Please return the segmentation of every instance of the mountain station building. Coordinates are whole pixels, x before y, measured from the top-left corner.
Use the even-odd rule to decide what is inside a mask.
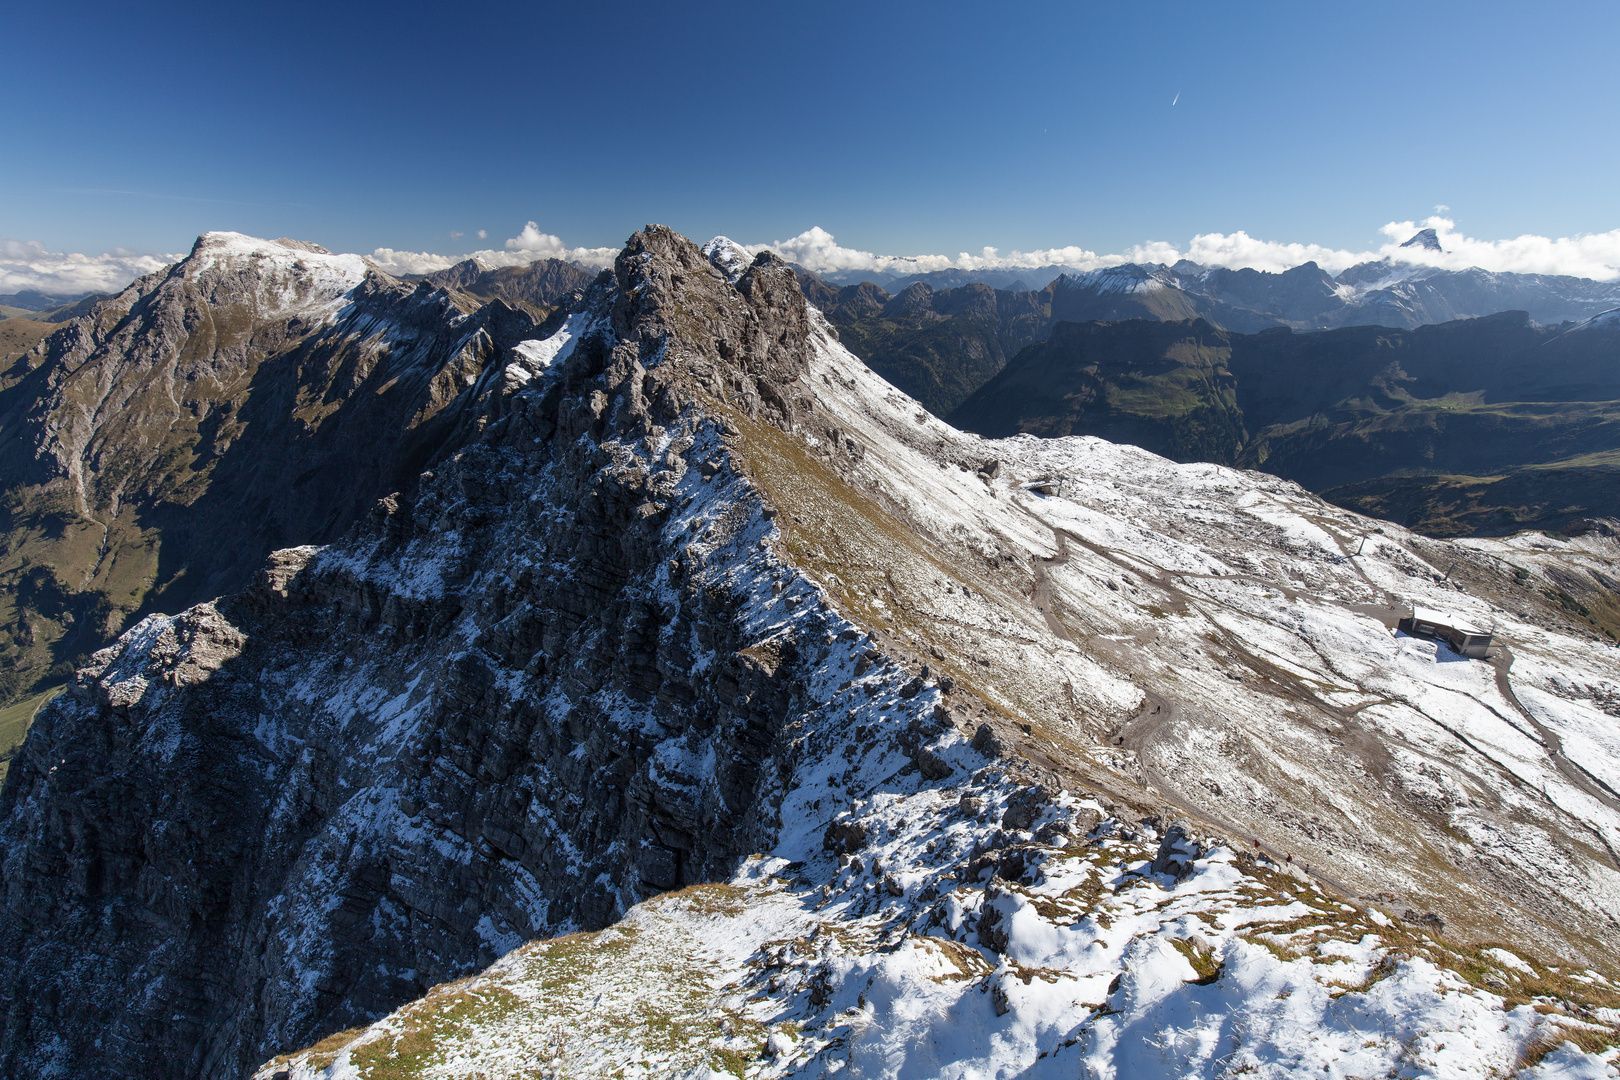
[[[1411,615],[1399,620],[1398,629],[1410,635],[1443,640],[1457,653],[1467,658],[1485,659],[1492,640],[1492,632],[1474,627],[1450,615],[1436,610],[1412,606]]]

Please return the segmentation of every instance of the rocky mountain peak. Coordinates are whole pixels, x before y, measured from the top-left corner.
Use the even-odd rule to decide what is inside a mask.
[[[162,604],[173,609],[243,587],[273,547],[336,539],[378,497],[407,484],[457,424],[478,376],[512,344],[533,333],[536,319],[501,302],[483,306],[430,285],[400,283],[353,255],[333,255],[318,246],[210,232],[180,264],[142,279],[40,343],[7,371],[0,395],[0,421],[11,435],[0,451],[9,488],[11,560],[53,567],[50,600],[16,616],[35,629],[16,666],[29,676],[97,649],[127,618]]]
[[[926,283],[918,282],[908,286],[893,296],[884,306],[883,313],[886,318],[900,318],[913,317],[931,311],[933,300],[936,294],[934,289]]]
[[[427,281],[434,285],[458,289],[465,289],[473,285],[487,269],[475,258],[467,258],[447,268],[425,275],[423,280]]]
[[[701,250],[706,257],[734,283],[743,275],[752,264],[753,258],[746,250],[726,236],[716,236],[704,245]]]
[[[664,226],[651,225],[631,237],[610,274],[598,279],[597,289],[612,285],[611,326],[619,342],[612,346],[612,362],[633,361],[648,369],[670,363],[717,397],[738,396],[752,414],[763,403],[779,423],[790,424],[794,409],[787,386],[806,371],[809,310],[791,266],[771,251],[761,252],[734,281],[689,240]],[[597,301],[589,294],[582,302],[587,309]]]
[[[449,268],[427,275],[423,279],[432,285],[460,291],[480,300],[501,299],[509,303],[528,307],[542,314],[559,305],[570,303],[594,278],[594,273],[564,260],[547,258],[516,266],[485,267],[476,259],[467,259]]]
[[[1404,248],[1412,247],[1437,252],[1443,251],[1437,235],[1437,231],[1431,227],[1419,231],[1400,245]]]

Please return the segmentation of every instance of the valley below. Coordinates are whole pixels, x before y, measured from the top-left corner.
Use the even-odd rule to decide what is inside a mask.
[[[1614,361],[1620,354],[1620,324],[1611,320],[1549,328],[1535,325],[1520,311],[1402,330],[1371,326],[1302,333],[1281,329],[1244,336],[1201,321],[1056,324],[1049,340],[1026,348],[947,417],[958,426],[996,437],[1024,431],[1047,437],[1084,433],[1138,445],[1181,461],[1199,460],[1258,469],[1290,479],[1334,502],[1437,536],[1503,535],[1529,528],[1559,530],[1620,513],[1620,493],[1610,459],[1620,447],[1620,386]]]

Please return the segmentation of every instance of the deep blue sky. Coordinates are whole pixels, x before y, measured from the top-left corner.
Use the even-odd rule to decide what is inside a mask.
[[[1475,237],[1594,232],[1620,227],[1620,4],[939,4],[347,4],[14,4],[2,19],[5,61],[0,67],[0,235],[41,241],[52,250],[183,250],[199,230],[221,228],[313,239],[344,251],[386,246],[447,252],[498,245],[530,219],[574,245],[615,245],[646,220],[663,221],[691,234],[770,242],[820,224],[845,244],[896,254],[1079,244],[1101,251],[1213,230],[1358,248],[1377,244],[1382,222],[1425,216],[1440,202]]]

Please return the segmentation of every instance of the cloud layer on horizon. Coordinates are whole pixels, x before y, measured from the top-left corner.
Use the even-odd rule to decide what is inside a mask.
[[[1182,259],[1209,266],[1279,272],[1311,261],[1333,274],[1360,263],[1380,260],[1458,270],[1477,267],[1494,272],[1557,274],[1605,280],[1620,277],[1620,230],[1553,239],[1529,234],[1506,240],[1479,240],[1458,231],[1454,220],[1437,214],[1421,221],[1389,222],[1379,230],[1389,239],[1375,250],[1353,251],[1303,243],[1286,243],[1257,239],[1244,232],[1196,234],[1184,248],[1162,241],[1147,242],[1118,253],[1102,254],[1076,246],[1004,253],[990,246],[976,254],[961,252],[954,259],[943,255],[889,256],[844,247],[819,226],[790,239],[766,245],[744,245],[749,251],[771,250],[818,273],[869,272],[905,275],[943,270],[1027,269],[1052,265],[1089,270],[1127,263],[1174,263]],[[1421,229],[1435,228],[1442,251],[1400,246]]]
[[[98,255],[50,252],[38,241],[20,241],[0,236],[0,294],[36,291],[52,296],[71,297],[93,292],[116,293],[140,276],[160,270],[184,257],[180,254],[139,254],[118,249]]]
[[[516,237],[507,239],[502,250],[484,250],[458,256],[447,256],[424,252],[412,252],[380,247],[371,252],[369,258],[383,270],[394,275],[425,274],[445,269],[467,259],[475,259],[486,269],[529,264],[540,259],[553,258],[576,262],[594,269],[610,266],[619,252],[619,248],[569,248],[558,236],[540,231],[535,221],[529,221]],[[478,230],[480,238],[485,235],[485,230]]]
[[[1359,263],[1380,260],[1457,270],[1476,267],[1495,272],[1559,274],[1605,280],[1620,278],[1620,230],[1555,238],[1528,234],[1505,240],[1481,240],[1459,231],[1454,220],[1438,213],[1423,220],[1386,223],[1380,231],[1388,240],[1374,250],[1354,251],[1303,243],[1285,243],[1254,238],[1245,232],[1196,234],[1184,247],[1156,240],[1104,255],[1078,246],[1007,252],[988,246],[976,254],[895,256],[844,247],[828,231],[816,226],[794,237],[769,244],[742,244],[750,252],[769,250],[821,274],[858,273],[905,275],[941,270],[1027,269],[1056,265],[1084,271],[1132,262],[1173,263],[1184,258],[1203,265],[1279,272],[1312,261],[1333,274]],[[55,296],[73,296],[89,292],[117,292],[141,275],[157,271],[183,257],[179,254],[138,254],[119,249],[98,255],[49,252],[41,243],[0,238],[0,295],[32,290]],[[368,256],[381,270],[396,275],[432,273],[472,257],[486,268],[525,265],[542,258],[557,258],[594,268],[610,266],[619,249],[571,247],[532,221],[500,247],[455,256],[378,247]],[[1435,229],[1442,251],[1400,245],[1424,227]]]

